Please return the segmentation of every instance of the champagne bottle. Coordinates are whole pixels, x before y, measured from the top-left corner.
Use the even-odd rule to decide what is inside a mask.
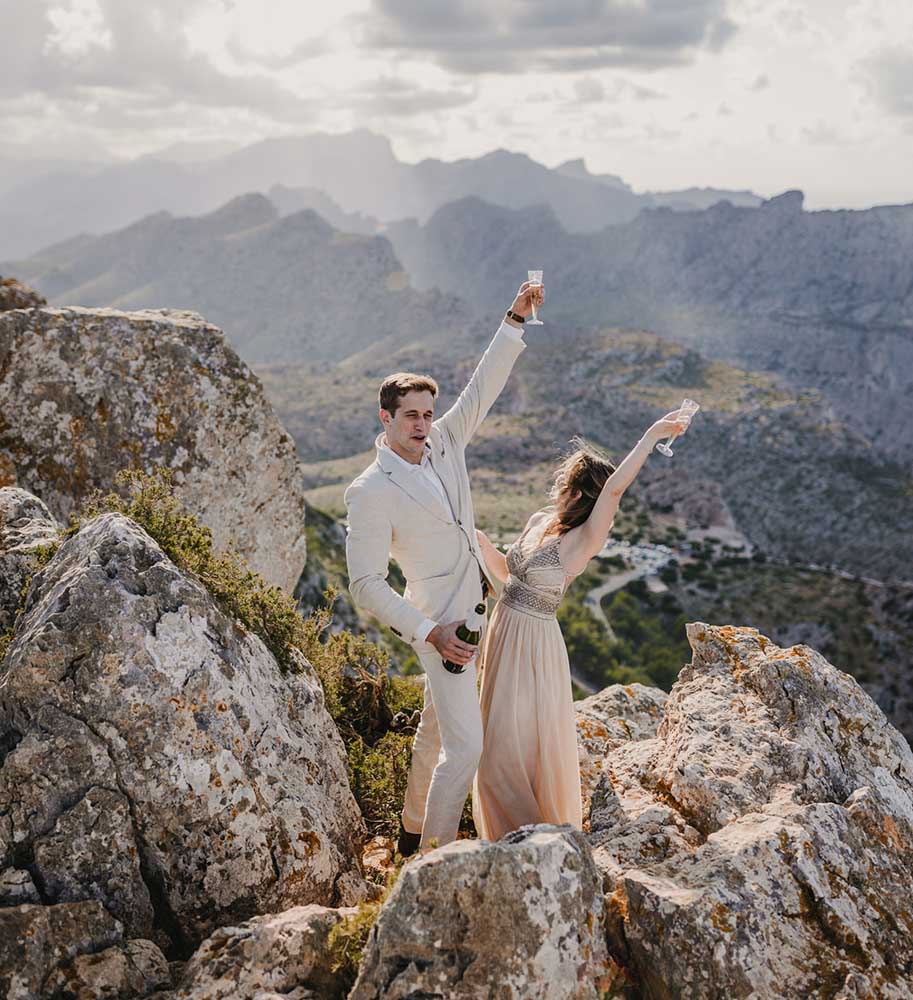
[[[483,601],[475,606],[473,612],[467,617],[466,621],[457,628],[456,635],[461,641],[474,645],[478,645],[480,639],[482,627],[485,621],[486,605]],[[453,674],[459,674],[464,672],[466,666],[443,659],[443,667]]]

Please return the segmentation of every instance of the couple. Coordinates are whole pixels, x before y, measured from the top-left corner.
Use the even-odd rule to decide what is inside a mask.
[[[581,799],[575,722],[568,657],[555,612],[569,583],[605,545],[620,498],[660,438],[685,432],[688,420],[676,411],[654,423],[618,468],[584,445],[558,465],[549,498],[554,502],[535,513],[504,556],[475,525],[464,451],[502,390],[516,360],[525,349],[522,323],[543,298],[542,288],[524,283],[463,392],[448,411],[435,420],[436,382],[430,377],[400,372],[385,379],[379,390],[379,416],[385,430],[376,438],[376,460],[347,487],[347,563],[352,599],[413,646],[424,671],[424,704],[414,741],[398,847],[403,856],[455,840],[467,793],[473,787],[473,816],[480,838],[494,840],[526,823],[581,824]],[[498,579],[505,585],[478,647],[458,639],[455,631]],[[398,563],[408,581],[402,597],[386,582],[391,555]],[[476,661],[482,666],[481,702],[477,687]],[[443,663],[465,665],[461,673],[450,672]]]

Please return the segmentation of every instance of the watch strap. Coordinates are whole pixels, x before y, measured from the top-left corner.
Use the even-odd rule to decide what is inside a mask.
[[[525,317],[517,313],[512,310],[508,309],[506,313],[506,317],[520,323],[525,323]]]

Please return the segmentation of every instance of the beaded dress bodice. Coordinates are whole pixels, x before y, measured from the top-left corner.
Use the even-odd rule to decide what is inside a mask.
[[[549,619],[554,618],[567,587],[572,577],[567,574],[560,560],[559,549],[560,537],[553,537],[542,545],[530,544],[524,547],[529,527],[505,552],[509,576],[500,600],[509,607],[537,617]],[[534,536],[540,536],[542,532],[536,531]]]

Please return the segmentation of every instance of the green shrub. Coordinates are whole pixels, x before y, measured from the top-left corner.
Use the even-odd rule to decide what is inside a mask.
[[[331,929],[328,939],[327,946],[331,959],[330,970],[339,977],[341,991],[340,996],[348,995],[357,977],[359,965],[371,930],[375,923],[382,907],[393,888],[402,870],[403,860],[402,860],[388,873],[385,888],[379,899],[360,903],[355,913],[344,918]]]

